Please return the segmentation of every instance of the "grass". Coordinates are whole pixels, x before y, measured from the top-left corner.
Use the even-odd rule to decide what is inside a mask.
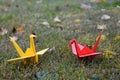
[[[119,19],[120,21],[120,15],[119,8],[114,7],[119,3],[115,2],[114,2],[111,7],[111,4],[103,3],[92,3],[87,0],[65,0],[67,1],[59,0],[53,0],[49,1],[49,0],[44,1],[41,3],[37,3],[33,0],[27,0],[22,2],[18,0],[12,1],[14,2],[7,0],[1,0],[0,3],[0,27],[4,27],[8,30],[8,34],[4,35],[5,36],[0,36],[0,80],[40,80],[38,79],[45,80],[76,80],[74,79],[81,80],[119,80],[120,78],[120,55],[119,57],[120,51],[120,40],[116,41],[114,40],[115,36],[120,35],[119,30],[120,30],[120,26],[116,24]],[[37,51],[48,47],[50,48],[54,47],[57,49],[53,52],[48,52],[42,56],[39,57],[39,61],[37,64],[31,63],[24,65],[21,61],[10,63],[7,62],[8,59],[18,57],[18,55],[12,44],[9,39],[9,35],[10,36],[16,35],[12,32],[13,27],[20,27],[18,26],[23,26],[25,30],[23,34],[18,36],[19,40],[17,41],[23,50],[27,50],[26,49],[29,45],[29,34],[34,33],[38,36],[35,40],[36,48]],[[106,41],[100,42],[99,47],[97,51],[101,51],[102,52],[106,49],[114,52],[119,56],[114,56],[114,57],[110,59],[106,59],[103,55],[97,57],[92,61],[79,61],[76,56],[72,54],[71,49],[68,45],[71,39],[75,38],[78,42],[82,44],[93,45],[98,34],[99,34],[99,30],[97,30],[96,25],[97,22],[101,24],[106,24],[107,28],[103,34],[107,37]],[[87,10],[80,8],[80,3],[85,3],[90,4],[95,8],[88,10]],[[111,20],[105,21],[101,20],[100,18],[103,14],[107,14],[111,16]],[[56,23],[52,20],[57,16],[59,16],[62,21],[61,23]],[[50,25],[50,28],[41,24],[41,23],[45,21],[48,21]],[[75,21],[76,19],[80,19],[80,24],[76,24]],[[106,10],[103,13],[101,10],[104,5]]]

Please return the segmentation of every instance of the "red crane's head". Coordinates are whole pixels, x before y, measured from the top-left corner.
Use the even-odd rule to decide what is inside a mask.
[[[72,39],[69,44],[70,47],[73,43],[77,43],[78,42],[74,39]]]

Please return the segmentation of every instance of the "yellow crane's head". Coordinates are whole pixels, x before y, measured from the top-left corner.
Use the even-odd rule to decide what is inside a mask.
[[[38,36],[31,34],[31,35],[29,36],[33,38]]]

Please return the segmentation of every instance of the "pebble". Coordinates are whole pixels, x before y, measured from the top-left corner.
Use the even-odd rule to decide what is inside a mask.
[[[103,30],[101,29],[106,29],[106,25],[102,24],[104,25],[99,25],[98,23],[97,28],[98,29]]]
[[[62,22],[61,21],[57,15],[54,19],[54,22],[58,23]]]
[[[93,74],[92,77],[93,80],[99,80],[99,78],[97,74]]]
[[[100,18],[103,20],[109,20],[111,17],[109,15],[105,14]]]
[[[78,24],[82,21],[80,19],[76,19],[74,22],[77,24]]]

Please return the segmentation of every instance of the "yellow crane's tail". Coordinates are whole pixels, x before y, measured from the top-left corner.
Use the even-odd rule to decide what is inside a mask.
[[[15,48],[20,56],[24,56],[24,52],[23,51],[15,41],[12,37],[9,37]]]
[[[50,48],[47,48],[42,50],[38,52],[37,51],[37,55],[42,55]]]

